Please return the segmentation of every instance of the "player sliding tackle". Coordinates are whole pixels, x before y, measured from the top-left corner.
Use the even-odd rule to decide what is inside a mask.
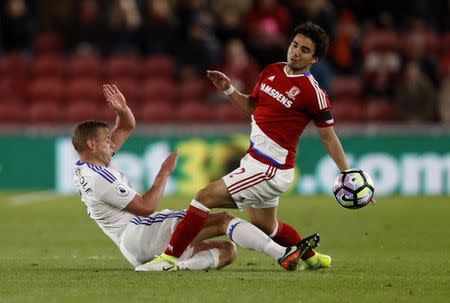
[[[111,165],[111,158],[123,145],[135,127],[135,119],[122,94],[116,86],[104,85],[103,89],[106,100],[117,115],[115,127],[110,131],[105,121],[85,121],[78,124],[73,133],[72,142],[81,159],[75,163],[74,171],[76,184],[89,215],[119,248],[126,259],[139,271],[147,271],[146,262],[151,261],[155,255],[160,255],[168,244],[175,228],[186,215],[185,211],[173,211],[169,210],[155,211],[161,199],[168,178],[174,171],[178,155],[176,152],[169,155],[162,164],[151,188],[143,195],[138,194],[129,184],[126,178]],[[177,263],[159,267],[159,270],[189,269],[196,270],[211,268],[219,269],[231,263],[237,256],[235,245],[229,241],[208,240],[217,236],[228,234],[237,243],[249,248],[269,254],[277,260],[287,269],[294,269],[300,256],[316,245],[319,239],[315,236],[294,246],[286,247],[278,245],[259,229],[244,220],[234,218],[230,213],[199,213],[205,220],[185,247],[181,251]]]
[[[144,266],[149,270],[157,270],[169,266],[176,266],[178,258],[200,231],[207,220],[211,208],[238,208],[247,212],[251,223],[263,231],[278,244],[289,247],[301,242],[305,247],[313,246],[318,238],[314,236],[303,239],[292,226],[277,219],[277,209],[280,195],[286,191],[293,180],[296,154],[300,137],[307,124],[313,120],[326,149],[340,170],[344,171],[349,168],[343,149],[337,136],[334,132],[330,101],[310,72],[310,68],[326,53],[328,38],[322,28],[311,23],[299,25],[293,32],[290,45],[287,51],[287,62],[281,62],[268,65],[261,73],[251,95],[246,95],[236,90],[226,75],[218,71],[208,71],[207,75],[217,89],[223,91],[235,105],[251,116],[252,126],[250,137],[250,146],[239,167],[234,171],[200,190],[192,201],[186,215],[177,227],[164,253]],[[239,219],[234,219],[228,226],[228,233],[233,242],[245,241],[244,247],[250,247],[257,242],[253,237],[246,224],[239,224]],[[317,253],[312,249],[301,249],[299,255],[311,269],[329,267],[331,263],[331,256]],[[285,268],[290,269],[297,264],[281,264]]]

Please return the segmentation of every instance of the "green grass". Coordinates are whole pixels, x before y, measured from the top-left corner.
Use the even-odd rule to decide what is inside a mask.
[[[235,263],[220,271],[135,273],[114,245],[86,215],[84,207],[77,197],[62,198],[42,195],[35,201],[16,201],[17,195],[2,193],[0,197],[0,302],[178,302],[299,302],[447,302],[450,295],[450,197],[379,197],[377,205],[354,211],[341,208],[329,197],[283,197],[278,216],[293,225],[306,235],[318,231],[322,240],[320,250],[333,256],[333,266],[330,270],[284,272],[270,257],[251,251],[239,249],[239,256]],[[191,200],[187,197],[170,197],[162,201],[163,208],[183,208]],[[234,212],[242,217],[245,213]]]

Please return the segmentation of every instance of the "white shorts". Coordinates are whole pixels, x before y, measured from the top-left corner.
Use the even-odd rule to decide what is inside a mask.
[[[241,158],[240,167],[230,173],[222,178],[225,183],[230,194],[236,203],[239,209],[243,210],[250,207],[255,208],[267,208],[277,206],[279,202],[279,196],[286,191],[287,191],[294,178],[294,169],[280,169],[260,162],[248,154]]]
[[[185,211],[182,210],[174,211],[166,209],[152,214],[147,217],[135,217],[130,221],[122,234],[119,247],[122,253],[129,262],[134,266],[143,264],[153,259],[155,255],[159,255],[164,252],[177,225],[185,215]],[[193,248],[188,247],[178,260],[183,260],[192,256]]]

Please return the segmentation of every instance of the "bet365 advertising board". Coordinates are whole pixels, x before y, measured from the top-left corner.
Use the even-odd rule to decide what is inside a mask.
[[[364,169],[371,175],[374,181],[377,195],[395,194],[412,195],[450,195],[450,135],[382,135],[372,136],[356,135],[340,137],[352,167]],[[248,134],[219,136],[183,136],[179,137],[155,136],[133,136],[113,159],[114,165],[129,178],[130,182],[137,190],[142,192],[149,188],[163,161],[170,151],[178,149],[180,156],[176,170],[167,185],[166,194],[193,194],[209,182],[218,178],[237,167],[248,146]],[[1,155],[0,160],[0,190],[43,190],[54,189],[62,193],[71,193],[75,191],[73,184],[72,167],[78,159],[69,137],[48,137],[0,136]],[[338,171],[322,145],[320,138],[307,135],[300,143],[297,157],[296,178],[290,189],[290,193],[307,195],[320,194],[330,194],[333,183]]]

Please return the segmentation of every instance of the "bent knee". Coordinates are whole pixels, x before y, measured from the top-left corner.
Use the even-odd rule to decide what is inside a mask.
[[[230,213],[226,211],[224,211],[217,214],[219,218],[221,232],[224,234],[226,234],[228,226],[231,220],[235,218],[235,216]]]
[[[205,187],[198,191],[195,197],[196,200],[203,204],[208,203],[211,201],[216,200],[219,195],[220,195],[219,190],[219,188],[214,183],[210,183]]]
[[[237,257],[237,250],[236,246],[233,242],[229,241],[224,241],[221,246],[220,251],[221,267],[225,266],[232,263]]]
[[[274,224],[266,222],[251,221],[252,224],[257,227],[266,234],[269,235],[271,235],[276,227],[276,224],[274,227]]]

